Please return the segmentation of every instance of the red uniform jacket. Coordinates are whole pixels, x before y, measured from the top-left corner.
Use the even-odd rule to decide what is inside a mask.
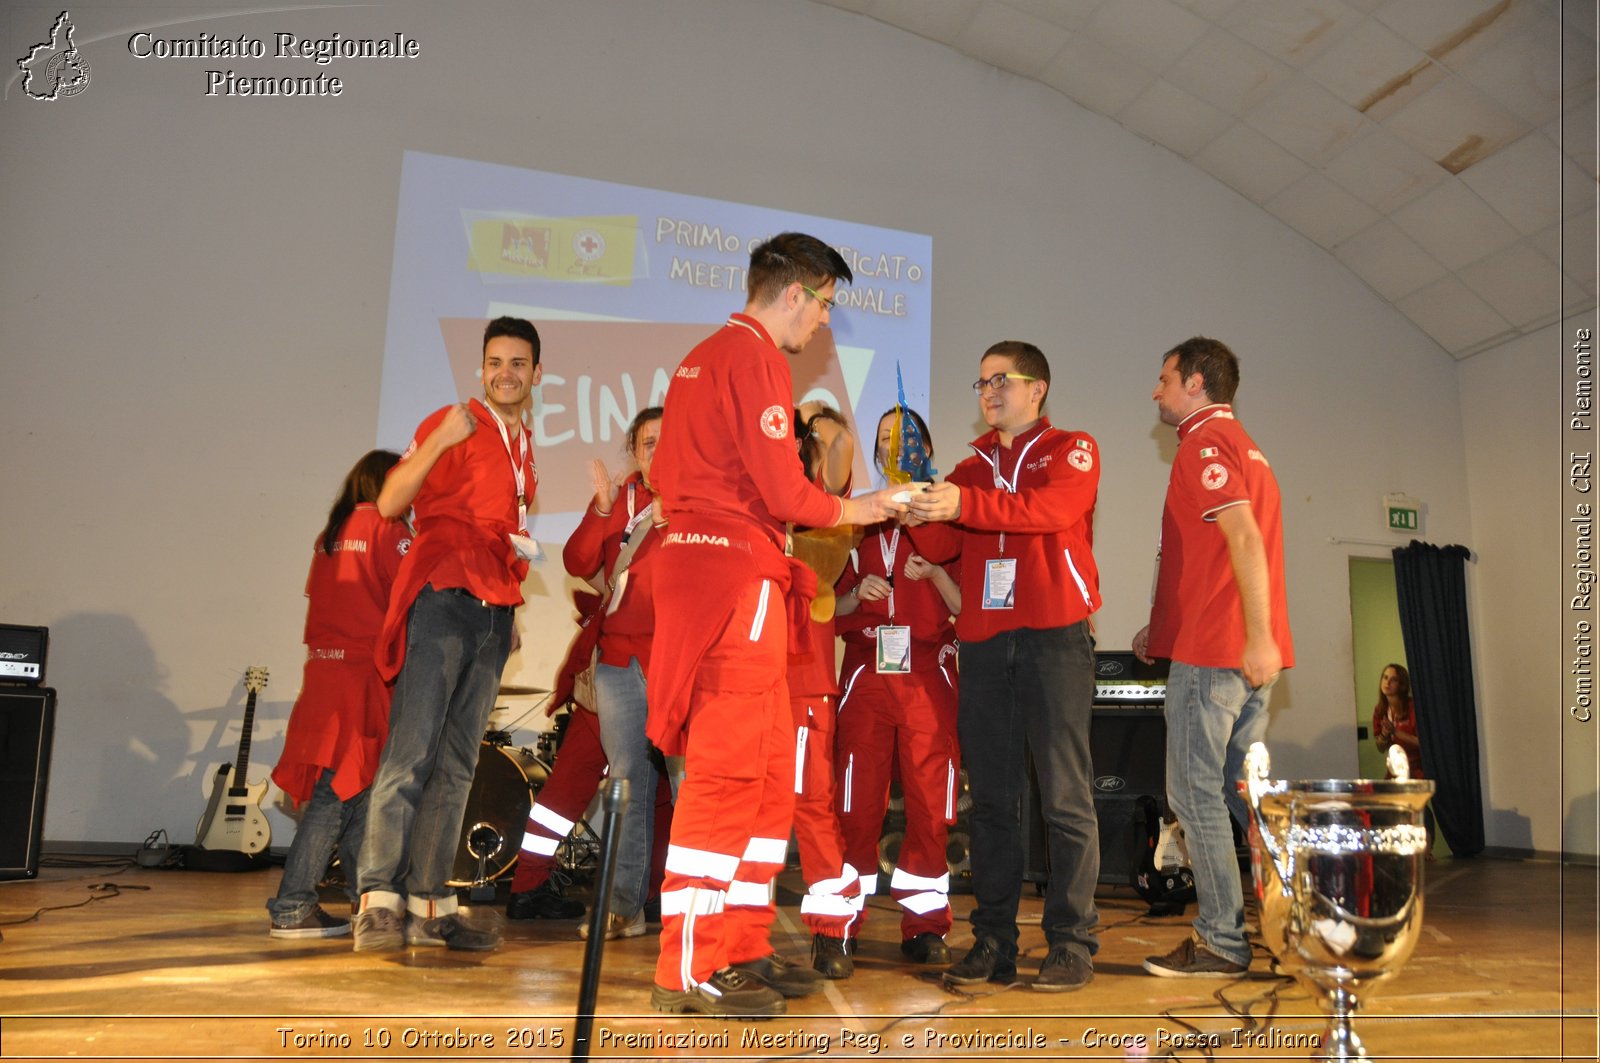
[[[792,379],[787,359],[758,321],[743,314],[733,314],[723,328],[693,349],[678,367],[667,391],[661,435],[651,468],[666,531],[656,560],[658,592],[669,575],[675,586],[692,586],[692,594],[656,594],[656,623],[651,662],[649,736],[667,753],[680,752],[697,663],[728,622],[739,593],[755,579],[770,578],[788,595],[795,618],[815,591],[815,577],[807,567],[783,557],[784,521],[817,528],[839,524],[844,502],[808,483],[797,461],[792,426]]]
[[[344,801],[370,786],[386,736],[390,692],[377,673],[373,652],[394,581],[409,546],[411,533],[403,521],[384,521],[373,504],[360,504],[340,528],[334,554],[325,554],[319,537],[304,590],[309,600],[304,638],[308,654],[301,691],[289,720],[282,754],[271,776],[281,789],[299,803],[308,800],[323,769],[334,769],[333,790]]]
[[[950,525],[934,524],[908,529],[922,557],[941,564],[958,558],[963,610],[956,619],[956,632],[964,642],[980,641],[1017,628],[1049,629],[1081,622],[1100,607],[1098,573],[1092,552],[1093,520],[1100,470],[1098,445],[1086,432],[1059,430],[1044,419],[1004,448],[994,430],[969,444],[975,454],[960,463],[946,479],[961,488],[960,520]],[[1015,599],[1011,608],[985,608],[983,598],[990,560],[1015,559]]]
[[[583,580],[602,572],[609,583],[618,557],[628,537],[642,523],[645,537],[633,554],[618,586],[613,587],[600,620],[598,643],[601,663],[624,669],[635,656],[648,672],[651,635],[654,629],[654,607],[649,558],[659,545],[659,535],[651,530],[654,496],[637,472],[624,483],[609,514],[601,516],[591,503],[563,550],[563,561],[569,574]]]
[[[870,528],[852,555],[852,560],[834,589],[841,597],[857,586],[866,575],[893,576],[892,618],[890,612],[890,600],[862,601],[853,613],[836,617],[837,630],[845,646],[843,672],[849,675],[858,665],[876,666],[876,628],[886,624],[909,626],[912,643],[912,667],[919,671],[938,668],[941,649],[955,641],[955,631],[949,608],[931,580],[912,580],[903,575],[904,562],[916,551],[905,529],[896,537],[893,523]],[[887,567],[883,557],[891,542],[894,548]],[[959,571],[950,572],[959,581]]]

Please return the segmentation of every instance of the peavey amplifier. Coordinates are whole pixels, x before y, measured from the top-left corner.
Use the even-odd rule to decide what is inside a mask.
[[[1160,659],[1148,665],[1138,660],[1131,651],[1096,651],[1095,656],[1095,688],[1094,703],[1096,707],[1120,705],[1164,705],[1169,662]]]
[[[0,684],[39,686],[44,683],[49,628],[40,627],[0,624]]]

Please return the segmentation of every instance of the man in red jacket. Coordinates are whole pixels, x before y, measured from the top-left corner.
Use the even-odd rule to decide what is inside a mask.
[[[784,521],[816,528],[871,523],[904,511],[887,490],[851,499],[830,495],[807,481],[794,454],[792,377],[785,353],[798,354],[829,319],[836,282],[852,276],[840,254],[813,236],[785,232],[751,250],[747,306],[683,359],[669,387],[653,471],[661,517],[667,522],[654,570],[656,618],[648,691],[648,736],[664,753],[686,755],[686,775],[678,794],[662,892],[663,937],[651,1004],[661,1011],[764,1018],[785,1012],[784,997],[813,992],[821,978],[808,967],[787,964],[773,953],[767,932],[774,916],[770,885],[784,861],[794,808],[794,729],[786,680],[788,629],[784,609],[806,610],[816,577],[784,554]]]
[[[944,973],[954,986],[1014,979],[1019,935],[1016,918],[1022,888],[1023,846],[1019,810],[1026,775],[1023,749],[1030,751],[1038,776],[1051,863],[1042,925],[1049,950],[1032,988],[1041,991],[1076,990],[1092,980],[1098,916],[1093,897],[1099,871],[1098,827],[1093,800],[1089,738],[1093,684],[1093,644],[1088,617],[1101,605],[1092,549],[1092,524],[1100,470],[1097,443],[1085,432],[1059,430],[1042,414],[1050,383],[1050,366],[1038,346],[1005,340],[984,353],[975,385],[983,418],[992,430],[971,444],[974,454],[958,465],[944,482],[910,495],[913,520],[950,522],[949,526],[912,527],[911,535],[924,559],[940,564],[959,556],[962,609],[956,620],[960,669],[958,733],[973,800],[971,818],[974,946]]]
[[[395,949],[404,943],[483,951],[499,946],[499,933],[474,927],[458,913],[456,893],[447,885],[482,740],[507,657],[515,645],[514,613],[528,567],[513,538],[526,534],[526,514],[537,484],[529,432],[520,421],[523,409],[541,376],[539,336],[529,321],[503,316],[488,323],[484,336],[482,371],[484,399],[443,407],[423,421],[400,462],[390,471],[378,500],[379,512],[392,520],[415,506],[417,532],[396,578],[376,656],[380,675],[395,682],[388,737],[373,784],[358,871],[361,898],[354,931],[356,951]]]
[[[1245,810],[1235,788],[1249,746],[1265,737],[1269,692],[1280,671],[1294,663],[1287,615],[1280,498],[1276,479],[1264,455],[1235,419],[1230,405],[1240,378],[1236,356],[1220,341],[1195,336],[1166,354],[1153,397],[1162,421],[1177,428],[1178,442],[1163,513],[1156,588],[1148,625],[1134,636],[1131,647],[1142,660],[1171,659],[1165,706],[1167,733],[1166,774],[1169,805],[1183,825],[1195,878],[1198,911],[1193,933],[1167,955],[1147,957],[1143,968],[1157,977],[1239,977],[1247,973],[1252,953],[1244,931],[1243,895],[1228,811],[1244,826]]]

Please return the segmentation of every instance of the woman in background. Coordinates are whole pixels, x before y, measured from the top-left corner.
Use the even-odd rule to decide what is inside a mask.
[[[1377,747],[1386,757],[1386,778],[1395,777],[1387,768],[1387,756],[1392,746],[1400,746],[1408,759],[1410,780],[1424,779],[1417,725],[1417,717],[1408,670],[1398,663],[1391,663],[1384,668],[1380,676],[1378,700],[1374,710],[1372,732]],[[1435,834],[1435,816],[1431,804],[1424,809],[1424,822],[1429,844],[1428,860],[1433,858],[1432,845]]]
[[[301,690],[287,726],[283,753],[271,776],[304,811],[288,855],[277,895],[266,903],[271,916],[270,936],[278,938],[334,937],[350,933],[350,923],[321,909],[317,891],[337,847],[352,888],[365,824],[367,796],[386,739],[391,690],[379,677],[374,661],[374,647],[383,623],[391,587],[412,535],[405,521],[383,519],[374,504],[390,469],[399,462],[399,455],[382,449],[365,454],[348,473],[316,542],[305,591],[309,600],[304,635],[307,653]]]
[[[1384,668],[1380,676],[1379,697],[1373,714],[1372,733],[1378,749],[1386,758],[1391,746],[1400,745],[1408,760],[1411,779],[1424,779],[1417,728],[1417,720],[1408,670],[1400,664],[1392,663]]]

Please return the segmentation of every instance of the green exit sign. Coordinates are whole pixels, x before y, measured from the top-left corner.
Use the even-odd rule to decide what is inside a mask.
[[[1419,509],[1397,506],[1388,506],[1387,511],[1389,529],[1401,531],[1417,531],[1419,527]]]
[[[1383,496],[1382,500],[1387,529],[1393,532],[1419,534],[1421,530],[1421,514],[1424,504],[1421,499],[1401,492],[1393,492]]]

